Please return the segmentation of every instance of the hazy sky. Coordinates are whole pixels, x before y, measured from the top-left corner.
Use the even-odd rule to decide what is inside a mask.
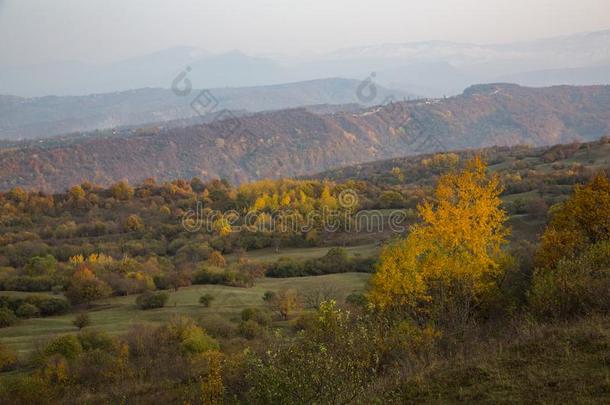
[[[531,39],[588,31],[610,29],[610,0],[265,0],[0,0],[0,63],[38,63],[53,60],[114,60],[179,45],[193,46],[216,52],[237,49],[254,54],[285,53],[295,55],[312,52],[325,52],[343,47],[437,39],[465,42],[491,43]]]

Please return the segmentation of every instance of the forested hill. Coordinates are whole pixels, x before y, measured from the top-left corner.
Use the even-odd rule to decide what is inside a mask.
[[[470,87],[462,95],[446,99],[399,102],[358,112],[340,112],[332,114],[315,114],[305,109],[281,110],[183,128],[154,128],[126,137],[94,137],[62,142],[55,141],[31,142],[0,150],[0,190],[17,186],[55,191],[87,180],[97,184],[108,184],[123,178],[135,183],[151,177],[161,180],[199,176],[204,180],[220,177],[236,183],[257,179],[304,175],[342,166],[421,153],[499,145],[529,144],[536,146],[570,142],[574,140],[594,140],[610,133],[610,86],[528,88],[507,84],[490,84]]]
[[[210,122],[216,113],[222,110],[258,112],[322,104],[342,104],[357,103],[373,105],[358,99],[359,80],[335,78],[324,79],[264,86],[209,89],[204,93],[199,90],[192,90],[188,95],[180,96],[168,89],[154,88],[144,88],[126,91],[76,96],[52,96],[29,98],[0,95],[0,140],[34,139],[75,132],[83,132],[127,126],[144,126],[155,123],[166,126],[167,121],[184,121],[186,125]],[[377,97],[381,100],[391,95],[398,98],[409,97],[408,93],[376,86]],[[193,106],[197,96],[202,104]]]

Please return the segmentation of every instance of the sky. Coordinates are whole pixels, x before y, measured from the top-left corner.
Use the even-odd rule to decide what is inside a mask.
[[[34,64],[70,60],[89,62],[108,62],[176,46],[191,46],[214,52],[222,52],[237,49],[253,55],[285,54],[295,56],[325,53],[340,48],[390,43],[435,40],[482,43],[501,43],[565,35],[580,32],[610,29],[610,0],[317,0],[29,0],[0,0],[0,64]]]

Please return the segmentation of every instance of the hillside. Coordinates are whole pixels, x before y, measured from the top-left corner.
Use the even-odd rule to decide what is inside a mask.
[[[528,183],[532,184],[539,180],[548,184],[560,184],[553,179],[561,178],[565,179],[583,171],[610,170],[610,137],[605,137],[596,142],[562,144],[540,147],[533,147],[526,145],[492,147],[483,149],[455,151],[437,154],[426,154],[388,159],[333,169],[311,176],[304,176],[311,179],[325,180],[340,182],[364,180],[378,186],[432,184],[440,172],[450,167],[453,160],[465,160],[476,153],[484,157],[492,171],[499,173],[504,179],[506,188],[504,195],[519,194],[518,188],[527,188],[527,192],[537,189],[539,195],[545,194],[539,185],[534,187],[525,186]]]
[[[332,114],[315,114],[305,109],[295,109],[260,113],[228,120],[181,128],[155,128],[139,131],[128,137],[90,137],[62,142],[57,140],[23,143],[0,150],[0,190],[18,186],[54,191],[88,180],[98,184],[107,184],[123,178],[136,183],[150,177],[162,180],[198,176],[204,180],[221,177],[236,183],[257,179],[304,175],[353,164],[421,153],[502,145],[528,144],[534,146],[548,145],[576,140],[594,140],[610,133],[610,86],[569,87],[564,86],[536,89],[506,84],[472,86],[459,96],[437,100],[406,101],[368,109],[361,112],[340,112]]]
[[[160,184],[149,180],[134,188],[122,182],[105,189],[86,183],[56,195],[14,189],[0,196],[0,353],[4,362],[0,368],[0,403],[33,403],[31,390],[44,390],[45,398],[67,398],[63,403],[74,403],[79,398],[133,398],[168,396],[167,404],[194,394],[187,384],[206,387],[196,379],[199,365],[189,346],[175,344],[185,330],[223,355],[222,388],[229,399],[252,394],[257,387],[247,373],[259,372],[265,361],[283,361],[272,370],[289,370],[286,374],[265,372],[260,380],[273,382],[302,368],[307,376],[322,366],[333,384],[351,395],[352,386],[332,379],[342,364],[356,364],[361,370],[348,376],[366,375],[361,396],[383,403],[413,403],[474,401],[555,402],[567,397],[583,403],[607,403],[608,313],[608,227],[588,227],[602,235],[598,256],[561,259],[577,277],[550,282],[577,288],[566,290],[548,288],[554,299],[537,302],[541,277],[533,262],[546,245],[540,235],[548,221],[578,201],[592,202],[584,209],[579,209],[571,222],[580,228],[584,216],[608,224],[610,184],[598,169],[610,167],[610,137],[596,141],[535,148],[520,146],[431,154],[371,163],[317,176],[324,178],[345,176],[346,182],[318,180],[266,180],[234,187],[222,181],[176,180]],[[465,322],[449,310],[419,313],[432,319],[423,330],[414,320],[397,321],[370,311],[375,283],[400,235],[408,239],[417,232],[403,233],[401,225],[429,226],[414,208],[425,199],[438,207],[439,185],[457,174],[460,180],[453,190],[464,194],[454,206],[472,204],[466,188],[474,182],[466,178],[474,153],[483,154],[505,192],[494,186],[495,207],[507,212],[507,265],[501,265],[494,296],[472,310]],[[304,228],[268,227],[269,221],[295,212],[312,221]],[[575,316],[551,318],[542,311],[559,300],[572,299]],[[353,226],[333,226],[322,218],[331,209]],[[199,201],[205,206],[197,229],[191,211]],[[467,208],[474,224],[485,224],[485,213]],[[381,218],[381,226],[358,226],[362,218]],[[462,223],[449,215],[443,224]],[[248,398],[238,403],[271,403]],[[355,205],[341,195],[350,190]],[[425,310],[438,301],[424,300]],[[340,315],[328,318],[326,307]],[[356,349],[343,352],[346,342]],[[187,362],[172,361],[186,355]],[[308,403],[298,398],[288,403]]]
[[[188,96],[178,96],[170,90],[157,88],[147,88],[111,93],[93,94],[81,96],[50,96],[34,98],[25,98],[0,95],[0,140],[28,139],[51,136],[73,132],[84,132],[93,130],[164,122],[174,120],[186,120],[186,124],[201,123],[211,121],[214,113],[223,110],[256,112],[323,104],[338,104],[361,103],[357,97],[358,80],[334,78],[266,86],[252,87],[219,88],[208,90],[217,104],[214,108],[199,110],[204,114],[200,114],[190,105],[201,90],[192,90]],[[390,94],[397,98],[405,97],[406,93],[399,91],[390,91],[377,85],[378,95],[382,100]],[[199,82],[193,80],[194,86]]]

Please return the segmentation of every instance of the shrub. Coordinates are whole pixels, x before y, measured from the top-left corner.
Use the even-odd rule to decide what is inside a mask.
[[[533,277],[532,288],[529,299],[532,310],[539,316],[555,318],[564,318],[595,311],[610,312],[610,269],[608,265],[610,261],[610,241],[604,241],[591,246],[581,255],[573,259],[561,259],[555,268],[536,269]]]
[[[23,375],[11,380],[11,384],[0,384],[0,403],[11,404],[34,404],[41,403],[42,398],[47,403],[53,403],[57,400],[55,391],[51,384],[46,383],[41,377],[37,376]]]
[[[245,308],[241,313],[241,317],[242,321],[248,321],[250,320],[254,321],[261,326],[266,327],[270,326],[272,321],[271,316],[269,313],[262,310],[258,308]]]
[[[208,263],[212,266],[217,267],[225,267],[226,263],[225,259],[220,252],[216,251],[213,251],[210,255],[208,259]]]
[[[169,294],[162,292],[155,293],[151,292],[145,292],[136,298],[136,304],[140,309],[145,310],[151,309],[160,308],[164,307],[169,298]]]
[[[287,320],[290,314],[297,310],[301,307],[301,298],[297,290],[293,289],[282,289],[271,299],[267,302],[271,309],[279,314],[283,320]]]
[[[44,355],[48,357],[59,354],[68,359],[73,359],[77,357],[82,351],[82,347],[78,338],[74,335],[63,335],[55,338],[45,347],[44,351]]]
[[[3,283],[3,288],[7,290],[23,291],[32,292],[37,292],[50,291],[55,283],[51,277],[47,276],[16,276],[5,279]]]
[[[275,299],[276,295],[276,293],[272,291],[266,291],[262,297],[263,301],[268,302],[270,302]]]
[[[300,315],[291,322],[291,326],[296,332],[309,329],[315,326],[318,320],[318,316],[316,312],[306,311]]]
[[[370,273],[374,272],[375,264],[375,260],[371,258],[357,258],[349,259],[345,250],[341,248],[331,248],[326,255],[320,258],[299,261],[286,258],[282,258],[276,262],[269,265],[266,274],[269,277],[276,277],[280,278],[341,273],[350,272],[365,272]]]
[[[236,328],[235,324],[231,322],[223,317],[216,315],[216,316],[200,321],[210,335],[216,337],[229,338],[234,335]]]
[[[336,309],[333,303],[324,303],[315,315],[315,320],[312,325],[294,338],[289,345],[276,345],[260,357],[254,356],[245,376],[250,388],[247,400],[252,403],[371,403],[370,392],[380,367],[378,347],[371,343],[375,341],[375,334],[365,325],[356,328],[348,313]]]
[[[110,351],[114,350],[117,346],[117,339],[110,336],[105,332],[92,329],[85,329],[78,334],[78,338],[81,345],[84,351],[99,350],[106,351]]]
[[[365,295],[361,293],[357,293],[353,292],[348,295],[345,300],[346,303],[357,307],[365,307],[367,303],[367,300]]]
[[[205,268],[193,274],[193,284],[215,284],[239,287],[251,287],[254,282],[254,278],[252,274],[236,269]]]
[[[18,317],[23,318],[29,318],[39,316],[40,312],[39,308],[29,303],[23,303],[17,308],[16,312],[15,312]]]
[[[35,302],[31,302],[38,307],[42,316],[49,316],[61,314],[67,311],[70,307],[69,303],[66,299],[62,298],[54,297],[49,298],[37,298]],[[28,301],[34,297],[29,297],[25,299]]]
[[[157,335],[160,340],[171,346],[177,347],[183,355],[187,355],[201,353],[211,350],[218,350],[218,343],[211,337],[191,319],[186,317],[175,317],[158,329]]]
[[[11,326],[17,322],[17,318],[14,313],[10,309],[6,308],[0,308],[0,328]]]
[[[4,371],[12,368],[16,364],[17,360],[15,353],[5,346],[0,343],[0,371]]]
[[[73,321],[73,325],[80,329],[84,328],[90,325],[91,324],[91,320],[87,312],[80,312]]]
[[[263,329],[258,323],[253,320],[248,320],[246,321],[242,321],[239,326],[238,331],[240,335],[247,339],[253,339],[263,334]]]
[[[109,296],[113,292],[107,283],[99,279],[90,269],[84,267],[77,270],[74,274],[65,293],[66,296],[71,303],[75,305],[80,304],[89,304],[91,301]]]
[[[199,303],[203,306],[207,308],[208,307],[210,307],[211,303],[214,298],[211,294],[207,293],[206,293],[199,298]]]

